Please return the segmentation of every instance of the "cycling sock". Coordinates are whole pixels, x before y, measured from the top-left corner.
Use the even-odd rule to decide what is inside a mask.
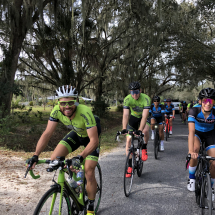
[[[147,144],[143,144],[142,147],[142,149],[147,149]]]
[[[212,188],[215,181],[215,178],[211,178],[211,186]]]
[[[163,145],[164,145],[164,140],[161,140],[160,144]]]
[[[132,167],[132,159],[129,159],[129,167]]]
[[[154,130],[151,130],[152,133],[154,133]]]
[[[172,131],[172,126],[170,126],[170,131]]]
[[[89,203],[88,210],[90,211],[94,211],[94,204],[95,200],[96,199],[92,200],[88,198],[89,199]]]
[[[189,178],[191,179],[195,179],[195,171],[197,167],[198,166],[191,167],[190,165],[189,168]]]

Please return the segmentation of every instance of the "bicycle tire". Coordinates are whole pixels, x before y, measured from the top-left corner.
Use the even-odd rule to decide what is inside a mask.
[[[137,162],[137,173],[138,177],[141,177],[143,168],[143,165],[144,163],[142,159],[142,145],[140,142],[139,149],[139,158]]]
[[[159,133],[158,133],[156,128],[154,143],[154,153],[155,159],[158,159],[158,155],[159,145]]]
[[[168,124],[166,124],[166,142],[168,138]]]
[[[128,197],[130,194],[133,180],[134,172],[134,155],[133,151],[129,151],[128,155],[127,156],[125,165],[124,178],[124,192],[126,197]],[[132,170],[131,177],[126,177],[126,174],[128,174],[127,170],[129,166],[129,159],[131,155],[132,159]]]
[[[51,204],[53,200],[53,195],[57,194],[56,195],[56,197],[55,202],[53,206],[52,213],[50,214],[54,215],[58,215],[59,213],[59,206],[60,192],[60,188],[59,188],[56,186],[54,186],[46,192],[40,200],[35,210],[33,215],[46,215],[50,213],[50,210]],[[72,211],[71,202],[70,198],[66,189],[64,189],[63,197],[62,201],[61,214],[64,215],[69,215],[73,214]]]
[[[212,215],[212,195],[211,180],[209,173],[206,173],[206,177],[205,175],[203,182],[204,181],[203,187],[204,186],[203,192],[204,196],[203,195],[204,200],[204,204],[202,210],[203,213],[201,214],[207,214]],[[206,207],[209,210],[205,210]]]
[[[200,204],[201,188],[202,184],[201,175],[200,176],[201,170],[200,163],[199,163],[196,170],[195,175],[196,181],[195,186],[195,190],[196,202],[199,206]]]

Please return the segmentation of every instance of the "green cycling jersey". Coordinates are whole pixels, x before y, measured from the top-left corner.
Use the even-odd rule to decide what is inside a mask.
[[[150,109],[151,101],[150,97],[145,94],[141,93],[140,92],[140,96],[136,101],[130,94],[124,98],[124,104],[123,108],[126,109],[130,109],[131,111],[131,115],[132,115],[137,118],[141,118],[142,116],[143,109]]]
[[[70,129],[75,131],[80,137],[86,137],[88,136],[87,131],[87,129],[91,128],[95,126],[96,126],[96,121],[94,116],[90,108],[84,105],[79,104],[76,109],[75,113],[75,117],[71,120],[63,114],[60,110],[60,109],[59,105],[56,105],[51,112],[49,120],[57,122],[60,121]]]

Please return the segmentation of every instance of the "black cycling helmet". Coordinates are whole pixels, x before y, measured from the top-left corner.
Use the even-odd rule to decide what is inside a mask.
[[[215,90],[211,88],[206,88],[202,90],[201,90],[199,94],[199,99],[208,98],[215,99]]]
[[[135,81],[133,83],[132,81],[129,85],[129,90],[133,90],[140,89],[141,86],[139,82]]]
[[[182,103],[183,103],[183,101],[179,102]]]
[[[169,98],[165,100],[167,101],[165,102],[169,102],[173,101]]]
[[[160,97],[158,96],[154,96],[153,99],[153,101],[158,100],[156,101],[160,102]]]

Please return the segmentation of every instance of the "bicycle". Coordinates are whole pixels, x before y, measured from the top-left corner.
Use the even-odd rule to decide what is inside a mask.
[[[202,141],[201,143],[200,152],[199,150],[198,162],[195,174],[196,180],[195,186],[195,190],[196,202],[202,210],[202,214],[204,214],[206,213],[205,209],[209,209],[208,210],[209,213],[206,214],[212,215],[213,206],[212,197],[211,179],[210,174],[210,161],[214,161],[215,159],[215,157],[212,157],[207,155],[205,149],[204,151],[205,141]],[[191,158],[191,156],[189,153],[186,159],[187,160],[186,164],[186,168],[188,163]]]
[[[169,123],[170,116],[168,115],[167,114],[166,121],[166,125],[165,129],[166,137],[166,142],[169,137],[170,126]]]
[[[49,164],[49,168],[47,168],[47,172],[51,172],[56,171],[52,181],[54,182],[50,189],[46,192],[40,200],[35,210],[33,215],[42,215],[46,214],[59,215],[77,215],[81,214],[84,215],[87,213],[87,209],[88,201],[86,187],[87,181],[85,177],[84,178],[83,183],[76,188],[72,188],[69,184],[65,178],[65,173],[69,175],[72,180],[72,177],[75,181],[79,181],[81,178],[77,178],[75,173],[72,173],[64,157],[57,157],[57,160],[52,161],[50,160],[39,160],[37,165],[44,163]],[[98,162],[95,171],[95,175],[97,182],[97,189],[95,201],[95,213],[97,213],[100,204],[102,191],[102,179],[101,168]],[[31,171],[29,166],[26,172],[25,177],[26,177],[29,170],[32,178],[37,179],[41,176],[39,175],[35,176],[32,170]],[[58,179],[56,183],[55,178],[54,180],[57,170],[59,170]],[[84,160],[81,166],[82,169],[85,170],[84,168],[85,160]],[[67,168],[63,168],[66,164]]]
[[[135,173],[137,170],[137,174],[139,178],[140,177],[142,173],[143,167],[143,162],[141,158],[142,156],[142,146],[144,143],[144,139],[143,141],[144,134],[140,135],[139,137],[135,137],[134,135],[134,131],[128,131],[128,133],[131,137],[131,146],[128,153],[126,160],[124,174],[124,192],[126,197],[130,196],[132,184]],[[130,157],[131,158],[132,168],[132,172],[130,173],[128,173],[129,161]],[[139,140],[138,141],[137,147],[135,147],[134,142],[135,139]],[[122,133],[118,131],[115,139]],[[132,176],[130,177],[126,177],[126,175],[130,175],[129,174]]]
[[[154,146],[154,153],[155,159],[158,159],[158,153],[160,150],[160,143],[161,139],[160,141],[159,128],[159,124],[155,123],[157,124],[153,124],[155,125],[155,129],[154,133],[155,131]],[[162,131],[163,133],[163,130]]]

